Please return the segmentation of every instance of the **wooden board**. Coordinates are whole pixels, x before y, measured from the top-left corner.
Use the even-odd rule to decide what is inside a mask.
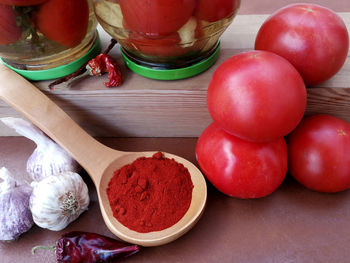
[[[111,55],[117,59],[122,67],[124,82],[120,88],[107,88],[102,84],[107,80],[106,76],[94,78],[89,77],[80,79],[69,84],[62,84],[53,91],[47,91],[48,81],[34,83],[47,94],[75,120],[93,136],[112,137],[197,137],[211,121],[206,105],[206,90],[211,76],[220,63],[231,56],[245,50],[253,49],[256,32],[268,15],[238,15],[220,40],[222,45],[219,60],[211,69],[197,76],[185,80],[173,81],[157,81],[144,78],[128,70],[121,59],[118,46],[113,49]],[[306,114],[327,113],[340,117],[350,122],[350,56],[340,72],[330,80],[319,85],[308,89],[308,104]],[[9,116],[20,116],[15,111],[7,106],[4,102],[0,102],[0,117]],[[15,135],[15,133],[0,123],[0,136],[6,136]],[[99,30],[103,46],[107,46],[110,38],[100,27]],[[350,13],[339,13],[344,20],[350,31]]]

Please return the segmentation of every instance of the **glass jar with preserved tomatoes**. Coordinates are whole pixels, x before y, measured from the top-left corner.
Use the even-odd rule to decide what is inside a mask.
[[[0,55],[4,63],[30,79],[38,80],[54,78],[71,73],[81,66],[84,62],[93,57],[99,52],[99,44],[98,37],[96,33],[96,20],[93,11],[92,2],[89,0],[0,0]]]
[[[94,0],[94,8],[97,19],[104,29],[121,44],[123,57],[131,69],[147,77],[162,79],[173,79],[187,77],[201,72],[211,65],[217,56],[219,38],[232,21],[240,5],[240,0]],[[165,72],[163,78],[159,75],[161,71]]]

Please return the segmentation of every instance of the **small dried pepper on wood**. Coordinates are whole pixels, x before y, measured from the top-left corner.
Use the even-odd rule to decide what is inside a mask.
[[[55,246],[37,246],[32,249],[33,255],[37,249],[46,249],[55,251],[56,257],[58,263],[99,263],[110,262],[113,260],[128,257],[136,253],[140,250],[140,246],[121,242],[111,238],[94,233],[74,231],[63,235],[57,242]]]
[[[105,86],[109,87],[113,87],[118,86],[122,83],[122,77],[120,67],[112,57],[106,54],[101,54],[96,57],[96,58],[89,61],[87,66],[86,66],[88,71],[90,75],[96,76],[100,76],[104,73],[108,73],[108,76],[109,82],[105,82]]]
[[[104,52],[93,59],[85,63],[75,72],[71,74],[64,77],[60,78],[53,82],[49,84],[49,88],[52,90],[54,86],[70,80],[83,74],[86,73],[92,76],[99,76],[104,73],[108,73],[109,81],[104,83],[106,87],[113,87],[121,85],[122,81],[122,74],[119,66],[115,60],[110,56],[108,54],[109,52],[114,46],[117,42],[116,40],[112,39],[110,44]]]

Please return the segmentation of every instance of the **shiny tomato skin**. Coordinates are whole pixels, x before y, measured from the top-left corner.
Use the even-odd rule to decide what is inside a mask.
[[[199,19],[204,20],[210,22],[214,22],[222,19],[231,15],[236,12],[240,5],[241,1],[239,0],[198,0],[196,6],[194,15]]]
[[[37,5],[42,3],[48,0],[0,0],[0,4],[16,6],[26,6]]]
[[[303,185],[308,188],[315,191],[332,193],[342,191],[350,188],[350,124],[343,120],[329,115],[321,114],[308,117],[302,120],[300,124],[287,138],[289,166],[289,171],[294,178]]]
[[[12,7],[7,5],[4,5],[0,4],[0,43],[1,45],[12,44],[16,42],[21,39],[22,29],[16,25],[16,14]]]
[[[334,76],[342,67],[346,59],[349,48],[349,37],[347,29],[342,19],[336,13],[329,9],[315,4],[293,4],[279,10],[266,20],[258,32],[255,43],[255,49],[271,51],[285,58],[293,64],[302,76],[307,85],[314,85],[322,82]]]
[[[287,148],[283,137],[270,142],[264,143],[255,143],[242,140],[226,132],[213,123],[203,131],[198,140],[196,146],[196,157],[199,165],[202,171],[209,181],[220,191],[229,196],[240,198],[258,198],[266,196],[270,194],[276,190],[285,178],[287,170]]]
[[[215,122],[222,128],[228,132],[242,139],[258,142],[262,142],[276,139],[284,136],[293,130],[298,124],[302,118],[306,107],[306,91],[304,83],[300,75],[292,65],[286,60],[281,57],[270,52],[262,51],[249,51],[233,56],[222,63],[216,70],[213,75],[208,88],[207,97],[207,103],[209,112]]]
[[[196,0],[120,0],[121,9],[126,23],[129,26],[131,30],[137,33],[143,34],[148,37],[155,37],[164,36],[175,32],[183,26],[190,18],[195,7]]]
[[[82,41],[86,34],[89,20],[89,6],[87,0],[50,0],[39,6],[39,9],[34,19],[38,30],[48,38],[64,46],[71,48],[77,46]]]

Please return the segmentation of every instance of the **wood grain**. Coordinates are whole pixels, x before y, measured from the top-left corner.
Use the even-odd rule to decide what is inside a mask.
[[[102,83],[108,80],[106,76],[92,78],[88,77],[82,78],[69,84],[62,84],[53,91],[47,89],[48,81],[38,82],[34,84],[41,89],[89,133],[94,136],[113,137],[197,137],[211,121],[206,105],[206,90],[212,74],[221,62],[233,55],[253,48],[255,36],[259,28],[268,15],[238,15],[221,39],[221,52],[217,63],[207,71],[197,76],[185,80],[173,81],[159,81],[144,78],[128,70],[121,59],[119,49],[113,48],[111,55],[117,58],[122,68],[124,79],[123,85],[118,88],[106,88]],[[350,60],[348,54],[348,59],[340,72],[330,80],[323,83],[316,87],[308,88],[308,104],[306,114],[327,113],[340,117],[350,122]],[[0,101],[0,117],[9,116],[19,116],[16,112],[4,103]],[[0,124],[0,136],[16,135],[13,131]],[[110,38],[100,27],[99,30],[103,46],[107,46]],[[339,13],[350,30],[350,12],[345,13]]]

